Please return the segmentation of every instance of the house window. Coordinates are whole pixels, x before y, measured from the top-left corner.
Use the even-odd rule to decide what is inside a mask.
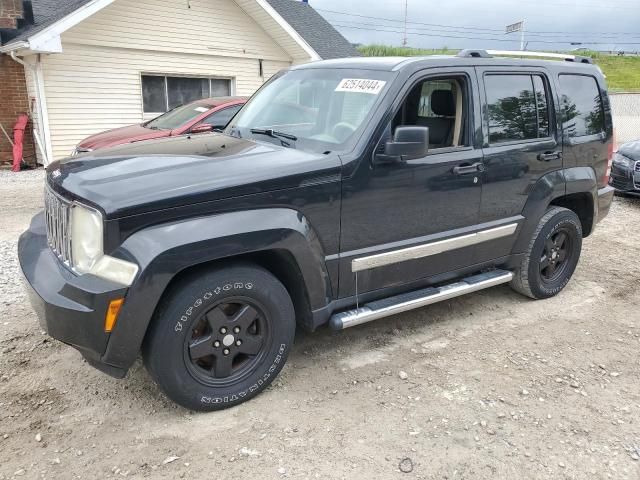
[[[227,96],[231,94],[231,79],[187,77],[171,77],[155,75],[142,75],[143,110],[145,114],[152,113],[163,113],[176,107],[197,100],[208,97]]]

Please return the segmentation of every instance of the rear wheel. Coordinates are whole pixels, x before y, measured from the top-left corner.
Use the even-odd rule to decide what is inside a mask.
[[[293,341],[295,330],[295,318],[293,305],[286,289],[277,279],[264,269],[250,264],[225,268],[191,278],[173,290],[158,311],[144,345],[143,355],[147,368],[158,385],[175,402],[189,409],[206,411],[226,408],[246,401],[261,392],[272,382],[284,365]]]
[[[514,274],[514,278],[511,284],[512,288],[520,293],[535,299],[549,298],[556,295],[566,286],[574,272],[580,256],[582,243],[582,230],[579,218],[573,211],[560,207],[551,207],[540,220],[529,245],[525,256],[519,268]]]

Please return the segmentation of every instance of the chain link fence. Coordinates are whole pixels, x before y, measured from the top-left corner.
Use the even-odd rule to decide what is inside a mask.
[[[613,115],[613,121],[616,132],[617,141],[618,145],[634,140],[640,140],[640,93],[609,93]]]

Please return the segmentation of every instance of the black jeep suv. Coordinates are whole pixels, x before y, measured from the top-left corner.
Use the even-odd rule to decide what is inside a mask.
[[[311,63],[281,72],[264,85],[221,134],[199,135],[116,147],[56,162],[47,168],[44,212],[36,216],[18,244],[20,263],[43,327],[50,335],[78,349],[91,365],[114,376],[123,377],[140,352],[152,377],[171,399],[192,410],[213,410],[238,404],[258,394],[278,375],[291,351],[296,326],[312,330],[326,324],[337,330],[503,283],[532,298],[543,299],[558,294],[571,278],[580,255],[582,241],[609,211],[613,190],[607,183],[612,153],[612,120],[603,74],[585,58],[558,61],[497,58],[484,51],[464,51],[455,57],[351,59]]]

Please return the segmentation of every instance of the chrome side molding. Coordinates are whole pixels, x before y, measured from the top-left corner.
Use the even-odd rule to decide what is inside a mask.
[[[429,243],[359,258],[352,260],[352,272],[356,272],[384,266],[409,260],[417,259],[438,254],[452,250],[458,249],[496,239],[513,235],[518,227],[517,223],[506,225],[460,236]]]
[[[439,287],[430,287],[425,289],[403,294],[385,299],[368,303],[359,308],[335,314],[330,318],[330,327],[335,330],[341,330],[385,317],[425,306],[498,285],[510,282],[513,277],[513,273],[505,270],[495,270],[471,276],[454,283]]]

